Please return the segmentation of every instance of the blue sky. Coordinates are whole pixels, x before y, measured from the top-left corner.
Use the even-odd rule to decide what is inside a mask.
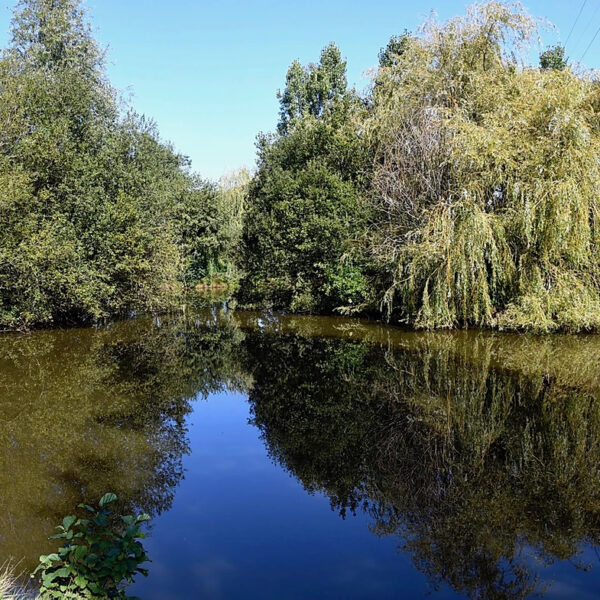
[[[297,58],[303,62],[316,61],[322,47],[332,40],[338,44],[348,61],[349,81],[361,90],[369,83],[363,72],[375,64],[378,51],[393,34],[415,29],[433,9],[443,19],[463,13],[469,3],[458,0],[370,0],[304,0],[293,2],[270,0],[236,1],[230,0],[86,0],[96,36],[109,50],[109,76],[114,86],[129,94],[136,109],[157,121],[162,137],[173,142],[177,150],[191,157],[194,169],[206,177],[214,178],[238,166],[254,166],[254,142],[257,132],[273,130],[277,119],[276,90],[282,86],[288,63]],[[525,0],[524,4],[532,14],[550,19],[560,31],[543,33],[545,45],[566,39],[584,0]],[[567,54],[578,61],[600,26],[600,0],[587,0],[567,47]],[[5,0],[0,12],[0,43],[6,43],[12,7],[10,0]],[[600,32],[583,61],[590,67],[600,67]]]

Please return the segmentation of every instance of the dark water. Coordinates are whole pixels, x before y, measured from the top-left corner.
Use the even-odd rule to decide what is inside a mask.
[[[146,600],[213,598],[492,598],[598,598],[600,592],[600,336],[535,337],[472,332],[414,333],[349,319],[273,316],[212,310],[192,316],[121,322],[102,328],[47,331],[0,337],[0,558],[19,558],[23,569],[32,570],[39,554],[52,548],[46,538],[79,501],[95,501],[107,490],[119,494],[123,511],[147,510],[154,516],[147,546],[152,560],[149,579],[140,579],[130,591]]]

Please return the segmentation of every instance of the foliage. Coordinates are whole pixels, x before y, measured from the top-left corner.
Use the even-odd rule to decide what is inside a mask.
[[[600,329],[599,189],[600,171],[597,164],[600,136],[596,82],[591,76],[575,73],[569,67],[562,45],[549,48],[541,55],[539,69],[525,63],[531,42],[538,37],[537,22],[517,3],[491,1],[471,6],[466,15],[441,24],[432,17],[417,34],[394,35],[380,53],[371,94],[363,99],[346,89],[345,64],[335,46],[324,48],[320,64],[303,67],[296,61],[290,67],[280,99],[278,135],[258,138],[259,169],[250,189],[243,250],[245,275],[241,298],[248,303],[308,312],[380,310],[384,316],[422,328],[449,328],[475,326],[538,331],[590,331]]]
[[[219,264],[220,272],[224,274],[226,280],[237,282],[241,273],[241,263],[240,254],[242,241],[243,227],[249,188],[252,177],[247,170],[242,168],[222,176],[219,181],[218,188],[217,208],[219,212],[221,226],[219,231],[220,249],[220,260]]]
[[[556,45],[546,49],[540,56],[540,68],[543,70],[548,70],[553,69],[561,71],[568,67],[568,60],[565,56],[565,47],[560,45]]]
[[[278,91],[277,96],[280,102],[280,120],[278,126],[279,133],[285,136],[297,123],[310,116],[319,119],[337,110],[340,104],[347,96],[346,62],[342,60],[340,51],[335,44],[329,44],[321,53],[319,65],[311,64],[304,68],[298,61],[294,61],[289,68],[286,77],[286,85],[283,92]]]
[[[89,518],[79,518],[75,515],[66,516],[57,528],[59,532],[50,538],[65,540],[58,552],[40,557],[40,564],[32,576],[41,578],[41,598],[73,599],[85,598],[102,600],[106,598],[127,598],[123,586],[134,581],[133,576],[139,573],[147,576],[147,570],[140,567],[148,558],[140,541],[146,535],[141,530],[141,524],[151,518],[145,514],[137,516],[122,516],[121,520],[125,527],[117,526],[111,522],[111,505],[117,498],[115,494],[107,493],[100,500],[97,508],[84,504],[78,506],[90,512]]]
[[[324,48],[317,64],[291,63],[279,98],[279,122],[275,133],[258,135],[258,171],[253,178],[243,170],[212,184],[191,172],[189,160],[161,140],[154,124],[123,106],[105,75],[104,54],[92,36],[79,0],[20,0],[14,16],[11,42],[0,59],[0,329],[89,321],[140,311],[159,311],[181,302],[185,288],[240,285],[238,297],[247,306],[267,306],[301,312],[370,311],[422,328],[488,327],[542,332],[600,330],[599,170],[600,129],[598,84],[593,75],[573,72],[560,44],[543,51],[538,68],[525,63],[530,44],[537,36],[537,22],[516,2],[491,1],[473,5],[466,15],[441,24],[432,18],[415,34],[394,35],[379,53],[371,91],[365,98],[347,87],[346,63],[334,43]]]
[[[183,285],[195,276],[200,266],[214,260],[215,249],[207,241],[217,198],[215,188],[190,173],[189,161],[160,140],[155,124],[122,106],[105,76],[103,52],[93,38],[79,0],[22,0],[14,14],[11,44],[0,57],[0,229],[0,328],[22,328],[70,321],[93,320],[137,310],[152,311],[168,307],[176,301]]]
[[[410,42],[411,35],[409,31],[405,30],[401,35],[396,35],[391,37],[386,46],[379,51],[378,55],[379,67],[390,67],[396,64],[399,59],[406,49],[407,49]]]
[[[381,294],[382,308],[390,315],[424,328],[478,325],[542,331],[599,329],[600,325],[600,255],[598,251],[600,206],[596,192],[600,184],[597,160],[599,142],[597,84],[564,68],[531,69],[518,59],[536,33],[536,22],[516,4],[491,3],[473,5],[466,17],[455,18],[442,25],[429,20],[419,37],[413,37],[395,63],[379,70],[372,118],[368,126],[373,144],[378,148],[373,193],[377,216],[368,245],[387,283]]]
[[[339,306],[363,304],[368,294],[363,261],[350,242],[364,230],[368,208],[363,197],[368,179],[370,159],[369,150],[363,145],[359,131],[359,123],[364,107],[357,95],[346,87],[346,66],[337,47],[330,45],[323,50],[319,64],[303,67],[295,61],[289,68],[284,91],[279,93],[281,116],[276,136],[261,135],[258,142],[258,171],[249,188],[248,207],[244,223],[243,246],[245,278],[242,283],[241,296],[246,303],[268,304],[297,311],[313,311],[332,310]]]

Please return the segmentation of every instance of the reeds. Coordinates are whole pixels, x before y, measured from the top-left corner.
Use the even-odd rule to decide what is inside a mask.
[[[40,600],[39,595],[34,591],[20,582],[16,570],[16,565],[10,561],[0,565],[0,600]]]

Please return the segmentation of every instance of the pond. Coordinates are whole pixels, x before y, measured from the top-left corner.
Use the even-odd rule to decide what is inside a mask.
[[[363,320],[236,312],[215,308],[188,315],[116,322],[102,327],[55,330],[0,336],[0,559],[16,558],[25,572],[33,569],[40,554],[54,548],[47,539],[56,524],[81,501],[95,501],[107,490],[117,493],[124,512],[148,511],[153,517],[146,545],[151,558],[149,578],[139,578],[130,591],[144,600],[202,598],[321,599],[382,598],[597,598],[600,590],[600,336],[525,336],[469,331],[428,333],[408,331]]]

